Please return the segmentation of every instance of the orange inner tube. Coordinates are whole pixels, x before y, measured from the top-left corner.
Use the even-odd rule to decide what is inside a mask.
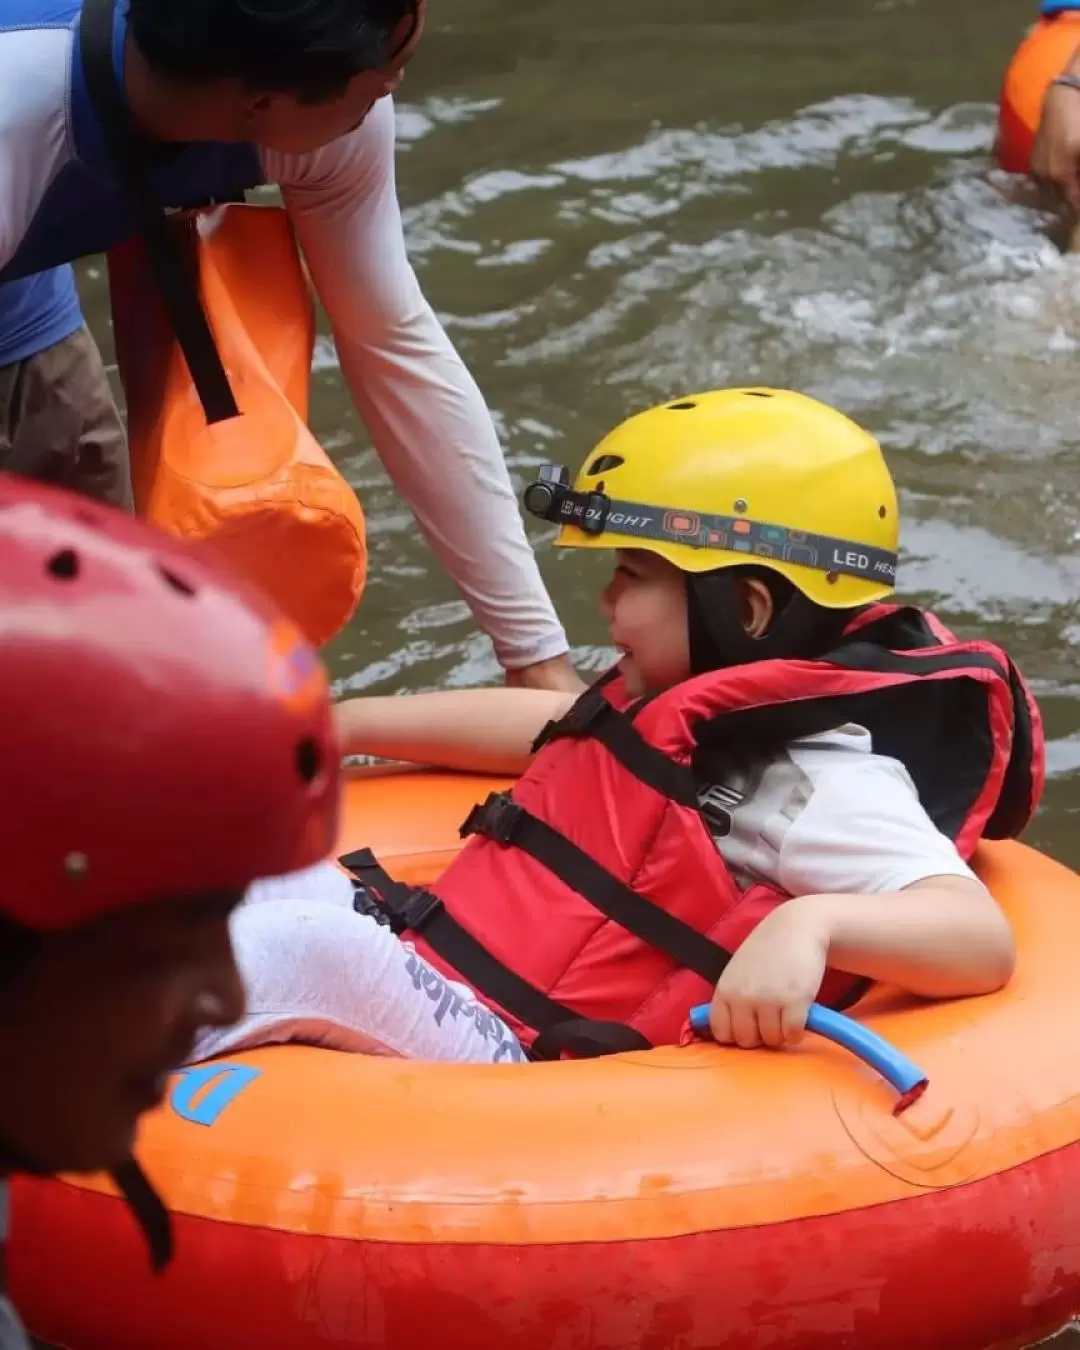
[[[550,1350],[553,1322],[577,1330],[564,1343],[604,1350],[629,1345],[753,1348],[764,1325],[779,1350],[890,1350],[933,1343],[965,1350],[1024,1343],[1080,1310],[1080,1258],[1068,1196],[1080,1185],[1080,877],[1030,848],[1010,843],[982,845],[975,865],[1014,923],[1020,960],[1013,982],[988,998],[929,1003],[881,987],[859,1006],[858,1016],[930,1073],[928,1091],[898,1118],[893,1091],[846,1052],[812,1035],[795,1052],[747,1052],[706,1044],[562,1063],[488,1066],[425,1064],[290,1046],[235,1053],[176,1077],[168,1103],[143,1122],[138,1153],[175,1217],[179,1257],[164,1279],[152,1278],[129,1218],[103,1178],[17,1182],[11,1284],[35,1332],[77,1350],[185,1350],[202,1343],[279,1350],[358,1346],[413,1350],[435,1327],[446,1350]],[[457,823],[501,780],[434,771],[365,769],[350,774],[337,853],[369,844],[393,875],[418,882],[432,878],[458,850]]]

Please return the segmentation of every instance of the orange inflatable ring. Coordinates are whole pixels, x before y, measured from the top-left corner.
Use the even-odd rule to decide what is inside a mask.
[[[891,1090],[851,1055],[813,1036],[794,1052],[745,1052],[706,1044],[567,1063],[487,1067],[421,1064],[292,1046],[239,1054],[177,1075],[167,1104],[144,1122],[139,1154],[176,1218],[177,1258],[156,1278],[130,1215],[103,1179],[16,1182],[9,1270],[14,1295],[35,1334],[72,1350],[419,1350],[631,1350],[929,1350],[976,1350],[1028,1343],[1080,1310],[1080,1043],[1080,878],[1027,846],[985,845],[976,865],[1016,925],[1019,971],[1007,991],[977,1000],[925,1004],[879,989],[859,1015],[930,1073],[925,1095],[897,1118]],[[498,781],[443,773],[361,771],[349,783],[341,849],[370,843],[398,876],[427,879],[454,854],[457,823]]]
[[[1064,10],[1040,19],[1020,43],[1007,69],[1001,94],[995,155],[999,166],[1010,173],[1030,174],[1032,148],[1041,117],[1042,102],[1050,82],[1063,71],[1080,46],[1080,10]]]
[[[208,425],[185,362],[157,294],[141,240],[131,239],[108,255],[110,286],[118,362],[126,397],[136,510],[171,533],[202,540],[215,554],[270,595],[316,645],[330,640],[353,615],[366,580],[365,523],[357,498],[307,427],[309,377],[314,345],[314,307],[291,225],[281,207],[231,204],[174,218],[241,416]]]

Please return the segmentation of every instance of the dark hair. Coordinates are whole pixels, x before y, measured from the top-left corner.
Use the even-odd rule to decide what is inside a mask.
[[[785,577],[764,565],[751,564],[717,569],[709,572],[685,574],[691,668],[695,674],[770,659],[813,659],[821,656],[839,640],[854,611],[850,609],[830,610],[813,602]],[[738,584],[753,579],[764,583],[773,602],[773,613],[767,632],[754,638],[745,631]]]
[[[129,25],[135,41],[149,65],[161,74],[197,83],[236,78],[254,90],[294,94],[303,103],[322,103],[339,97],[356,74],[381,68],[396,54],[389,41],[396,28],[411,14],[415,26],[419,0],[130,0]]]

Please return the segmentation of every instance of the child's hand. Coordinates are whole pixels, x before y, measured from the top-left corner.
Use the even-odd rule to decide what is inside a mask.
[[[828,934],[816,910],[797,899],[780,906],[761,922],[734,954],[718,983],[710,1008],[710,1026],[714,1039],[720,1044],[734,1044],[747,1049],[763,1045],[774,1048],[797,1044],[803,1037],[810,1004],[817,996],[828,960]]]

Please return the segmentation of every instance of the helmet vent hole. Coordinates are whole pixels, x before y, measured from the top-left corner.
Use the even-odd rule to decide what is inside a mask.
[[[295,760],[297,771],[302,781],[306,784],[311,784],[318,776],[322,767],[322,757],[318,743],[311,737],[305,737],[297,744],[295,756]]]
[[[64,580],[70,580],[77,577],[80,569],[79,557],[74,549],[66,548],[57,552],[50,557],[46,564],[47,571],[54,577]]]
[[[750,397],[767,398],[771,398],[772,394],[766,391],[756,390],[745,390],[744,394]]]
[[[591,463],[585,471],[587,476],[593,476],[607,472],[617,468],[625,462],[621,456],[606,454],[600,456]]]
[[[668,410],[678,411],[694,409],[698,405],[693,400],[677,402],[666,406]]]
[[[165,565],[158,563],[157,570],[164,581],[176,592],[188,597],[193,597],[196,593],[195,587]]]

